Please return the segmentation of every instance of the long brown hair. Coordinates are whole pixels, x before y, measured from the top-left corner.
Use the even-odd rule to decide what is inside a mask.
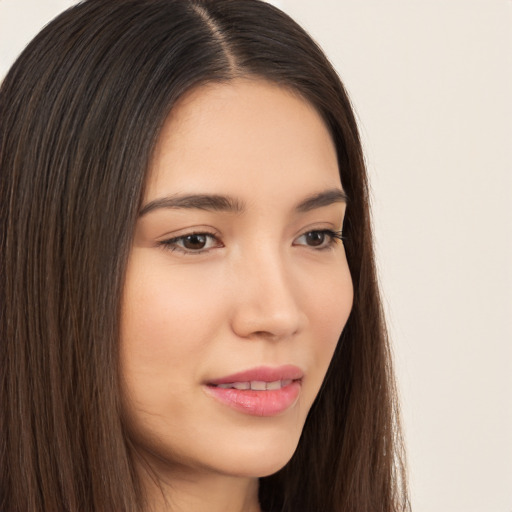
[[[268,511],[349,512],[396,512],[408,509],[394,385],[375,272],[365,168],[357,127],[347,94],[324,54],[301,28],[279,10],[259,0],[88,0],[60,15],[33,40],[13,66],[0,88],[0,473],[0,510],[8,512],[102,511],[137,512],[144,508],[144,495],[133,465],[130,441],[123,424],[118,369],[118,344],[120,305],[125,267],[142,195],[148,163],[162,125],[172,107],[185,92],[204,83],[227,81],[237,76],[256,75],[294,90],[317,108],[329,128],[337,148],[341,181],[350,199],[344,228],[346,250],[355,293],[353,310],[339,342],[323,386],[309,414],[299,445],[290,462],[278,473],[260,480],[261,506]]]

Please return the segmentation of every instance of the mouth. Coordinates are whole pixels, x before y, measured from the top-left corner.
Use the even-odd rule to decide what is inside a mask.
[[[282,414],[292,407],[297,401],[301,390],[303,373],[297,366],[288,365],[276,368],[260,367],[228,376],[206,383],[205,389],[208,394],[222,404],[242,413],[255,416],[274,416]]]
[[[248,389],[263,390],[262,385],[271,385],[271,390],[274,385],[278,389],[290,383],[289,381],[301,380],[305,373],[298,367],[294,365],[283,365],[277,367],[261,366],[228,375],[210,381],[206,384],[213,386],[229,385],[229,387],[234,387],[234,385],[241,385],[245,387],[235,389]]]
[[[251,390],[255,391],[278,390],[289,385],[294,381],[291,379],[284,380],[279,380],[271,382],[261,381],[256,380],[254,381],[246,381],[236,382],[217,384],[211,384],[211,386],[223,389]]]

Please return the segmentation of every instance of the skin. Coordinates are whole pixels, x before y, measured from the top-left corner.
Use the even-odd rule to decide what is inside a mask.
[[[221,84],[209,84],[189,92],[173,109],[162,130],[149,171],[142,212],[138,220],[127,270],[122,309],[121,362],[126,414],[152,510],[248,512],[260,511],[257,498],[258,477],[272,474],[285,465],[295,451],[308,412],[315,399],[352,306],[353,290],[343,244],[324,231],[341,231],[346,204],[338,199],[302,212],[296,206],[313,195],[342,188],[334,145],[325,124],[314,108],[293,92],[262,80],[245,78]],[[206,382],[258,366],[276,367],[287,364],[298,366],[304,373],[298,397],[286,411],[271,417],[248,415],[217,401],[207,391]],[[169,208],[160,199],[185,194],[213,194],[231,197],[240,208],[234,212],[189,207]],[[193,233],[206,233],[205,238],[182,238]]]

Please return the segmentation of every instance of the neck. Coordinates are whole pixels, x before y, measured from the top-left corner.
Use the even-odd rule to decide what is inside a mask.
[[[143,484],[145,488],[148,503],[147,512],[261,512],[258,499],[258,479],[254,478],[230,476],[204,471],[185,471],[181,468],[168,472],[164,475],[159,471],[151,474],[143,470]]]

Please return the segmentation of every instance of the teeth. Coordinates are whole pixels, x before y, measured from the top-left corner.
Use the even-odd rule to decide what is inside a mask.
[[[267,390],[278,390],[292,383],[292,379],[281,380],[270,382],[260,381],[240,382],[226,383],[215,385],[218,387],[223,389],[252,390],[256,390],[260,391]]]
[[[281,381],[276,381],[274,382],[268,382],[266,385],[266,389],[269,390],[276,390],[281,389],[282,385]]]
[[[262,381],[251,381],[251,390],[265,390],[266,388],[266,382]]]

